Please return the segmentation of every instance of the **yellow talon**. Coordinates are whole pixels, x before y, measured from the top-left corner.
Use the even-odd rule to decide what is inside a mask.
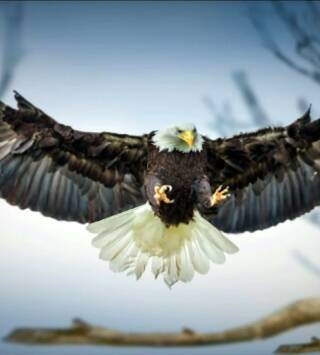
[[[223,189],[223,187],[221,184],[216,190],[212,196],[211,199],[211,207],[218,204],[220,202],[224,200],[231,195],[229,193],[229,189],[228,185],[227,187]]]
[[[157,205],[160,205],[161,201],[167,204],[171,204],[175,201],[174,200],[170,200],[166,194],[167,189],[169,192],[172,191],[172,186],[170,185],[166,185],[158,186],[158,185],[154,187],[154,193],[155,191],[154,197],[156,201]]]

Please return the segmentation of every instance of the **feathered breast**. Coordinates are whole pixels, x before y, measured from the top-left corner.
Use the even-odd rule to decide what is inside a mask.
[[[150,144],[149,149],[147,172],[145,180],[147,195],[152,199],[153,192],[155,184],[162,185],[171,185],[173,190],[169,193],[169,197],[174,200],[174,204],[160,204],[160,206],[153,205],[154,211],[166,225],[177,225],[180,223],[188,223],[193,219],[196,201],[196,197],[193,190],[193,183],[205,173],[206,163],[205,151],[199,152],[182,153],[176,151],[170,152],[164,151],[160,151],[154,146]]]

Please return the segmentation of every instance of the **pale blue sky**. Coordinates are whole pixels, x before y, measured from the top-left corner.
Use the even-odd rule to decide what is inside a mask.
[[[58,120],[79,129],[98,131],[105,130],[132,133],[143,133],[172,123],[194,121],[204,133],[215,135],[207,129],[211,117],[201,99],[205,94],[210,96],[219,104],[228,98],[239,118],[246,117],[247,112],[231,78],[231,73],[236,70],[245,70],[270,115],[278,121],[289,122],[298,116],[296,101],[301,95],[314,104],[318,102],[319,87],[293,72],[274,59],[262,45],[246,16],[247,2],[60,2],[25,2],[25,18],[23,40],[25,54],[11,86]],[[5,334],[14,327],[27,325],[44,326],[67,325],[73,316],[80,316],[90,322],[122,329],[135,330],[177,330],[186,325],[197,330],[217,330],[252,320],[287,303],[303,297],[319,295],[320,288],[319,279],[296,262],[290,254],[293,249],[300,250],[316,263],[320,245],[319,230],[303,221],[289,222],[264,232],[231,237],[241,250],[238,255],[230,257],[224,266],[212,266],[209,275],[196,277],[189,285],[177,285],[171,291],[160,281],[153,281],[149,275],[138,282],[121,274],[114,274],[98,258],[98,251],[91,246],[91,237],[81,225],[58,222],[28,211],[21,211],[8,205],[1,199],[0,278],[1,290],[0,301],[0,336]],[[270,354],[279,343],[305,341],[311,336],[319,333],[319,325],[300,329],[266,342],[214,348],[161,350],[144,349],[30,348],[0,344],[0,353],[8,355],[33,354],[178,354]],[[281,27],[274,23],[284,47],[289,48],[288,37]],[[13,105],[12,94],[8,92],[4,100]]]

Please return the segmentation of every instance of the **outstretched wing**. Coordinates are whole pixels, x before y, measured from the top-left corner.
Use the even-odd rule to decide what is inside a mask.
[[[76,221],[83,223],[95,221],[143,203],[145,199],[143,191],[143,174],[146,164],[147,144],[148,136],[132,136],[108,133],[87,133],[74,130],[70,127],[58,123],[26,100],[16,92],[15,97],[18,104],[18,111],[0,102],[0,197],[4,198],[11,204],[16,205],[23,209],[28,208],[59,220]]]
[[[210,181],[214,188],[219,185],[230,186],[231,196],[219,207],[216,215],[208,213],[206,217],[216,226],[226,232],[237,233],[262,229],[275,225],[288,219],[293,219],[309,211],[320,203],[320,120],[310,121],[309,110],[305,115],[287,127],[265,129],[254,133],[240,135],[224,140],[220,139],[213,141],[207,140],[208,154],[208,166]]]

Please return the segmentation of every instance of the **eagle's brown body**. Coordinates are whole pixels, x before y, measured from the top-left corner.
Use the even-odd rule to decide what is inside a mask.
[[[192,220],[196,206],[209,204],[211,194],[210,187],[207,176],[207,155],[205,147],[199,152],[191,152],[187,154],[175,151],[176,152],[161,151],[154,145],[150,142],[148,152],[148,160],[145,178],[145,189],[147,197],[155,212],[167,226],[174,225],[181,223],[188,223]],[[154,196],[154,187],[157,185],[166,185],[164,184],[172,185],[172,192],[168,194],[175,202],[171,204],[163,204],[157,205]],[[205,194],[202,193],[205,188]]]

